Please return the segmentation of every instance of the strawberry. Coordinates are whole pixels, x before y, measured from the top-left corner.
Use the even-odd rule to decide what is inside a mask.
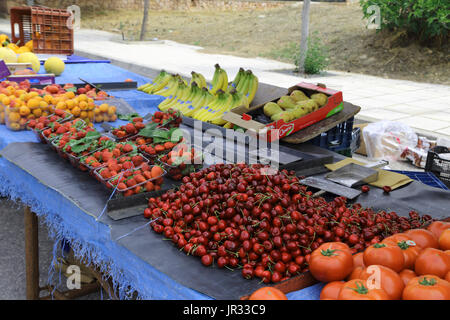
[[[129,124],[125,125],[125,131],[129,134],[133,134],[137,133],[135,126],[131,123],[127,123]]]
[[[126,185],[129,187],[134,187],[136,185],[136,181],[132,178],[128,180],[127,179]]]
[[[133,166],[132,162],[128,162],[130,161],[123,163],[123,169],[128,170],[132,168],[133,168]]]
[[[137,184],[139,184],[145,182],[147,179],[143,175],[139,174],[136,174],[134,178]]]
[[[125,144],[127,145],[124,145],[123,150],[124,153],[127,153],[133,151],[133,146],[129,144]]]

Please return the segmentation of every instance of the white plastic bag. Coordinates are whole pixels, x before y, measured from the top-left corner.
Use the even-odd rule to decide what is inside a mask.
[[[364,128],[363,132],[363,136],[366,147],[367,155],[369,158],[380,159],[391,161],[396,161],[401,159],[401,155],[407,150],[415,147],[418,142],[418,135],[408,126],[400,122],[390,121],[381,121],[379,122],[371,123]]]

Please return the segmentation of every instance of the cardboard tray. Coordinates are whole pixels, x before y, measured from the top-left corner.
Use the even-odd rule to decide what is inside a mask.
[[[282,120],[280,120],[266,124],[261,123],[252,119],[252,115],[261,111],[265,104],[271,101],[276,103],[282,95],[274,99],[266,101],[258,105],[253,106],[248,109],[244,107],[238,107],[225,114],[222,119],[230,122],[238,126],[248,130],[253,130],[257,132],[267,129],[267,141],[273,141],[276,139],[280,139],[300,130],[337,113],[343,110],[343,99],[342,92],[327,88],[322,84],[314,85],[314,84],[302,82],[288,89],[284,95],[288,95],[295,90],[301,90],[309,96],[314,93],[323,93],[327,95],[328,99],[326,104],[317,110],[304,116],[286,123]],[[279,129],[279,136],[277,137],[272,129]]]

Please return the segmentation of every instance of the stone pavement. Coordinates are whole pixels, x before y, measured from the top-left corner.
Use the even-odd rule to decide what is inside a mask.
[[[435,137],[439,136],[450,138],[450,86],[400,80],[396,80],[364,75],[332,71],[319,75],[303,78],[278,71],[292,69],[294,65],[261,58],[245,58],[226,55],[201,53],[201,47],[181,44],[171,41],[123,42],[119,35],[103,31],[82,29],[75,31],[75,52],[80,55],[110,59],[114,63],[136,73],[145,74],[146,68],[163,69],[189,77],[192,70],[204,74],[207,79],[211,79],[214,71],[214,64],[219,63],[232,78],[241,66],[252,70],[259,78],[261,82],[287,88],[301,81],[325,83],[330,88],[342,90],[345,100],[360,106],[362,110],[356,117],[361,122],[373,122],[381,120],[389,120],[400,121],[412,127],[419,133]],[[10,33],[10,25],[8,20],[0,20],[0,32]]]

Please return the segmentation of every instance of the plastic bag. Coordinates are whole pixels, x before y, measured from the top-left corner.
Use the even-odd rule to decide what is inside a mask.
[[[369,158],[380,159],[391,161],[396,161],[401,159],[403,153],[407,150],[417,146],[418,140],[417,134],[408,126],[400,122],[388,121],[381,121],[379,122],[371,123],[364,128],[363,132],[363,136],[366,147],[367,155]]]

